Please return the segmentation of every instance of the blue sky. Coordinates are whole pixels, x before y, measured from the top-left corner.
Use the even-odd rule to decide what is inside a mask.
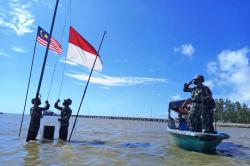
[[[95,72],[82,107],[80,114],[150,117],[152,112],[153,117],[166,118],[168,102],[174,100],[187,98],[191,94],[182,92],[183,84],[198,74],[204,74],[207,84],[212,90],[215,98],[222,97],[250,104],[250,66],[249,62],[250,54],[250,2],[246,0],[238,1],[234,0],[206,1],[146,0],[133,0],[119,1],[111,0],[105,1],[97,0],[71,1],[71,11],[67,13],[69,9],[69,0],[60,1],[53,34],[53,37],[62,43],[64,52],[60,59],[64,58],[67,52],[68,29],[70,24],[97,49],[104,29],[108,32],[103,44],[100,54],[103,62],[103,72]],[[0,7],[0,64],[1,84],[0,88],[1,112],[22,113],[36,31],[38,24],[49,32],[55,1],[49,0],[1,0]],[[73,112],[76,112],[86,83],[85,78],[90,70],[80,66],[74,66],[67,64],[66,67],[61,99],[70,97],[73,101]],[[35,95],[45,50],[44,46],[38,45],[35,60],[28,100],[30,101]],[[41,93],[43,102],[47,97],[50,81],[57,56],[54,52],[49,52]],[[58,62],[49,102],[53,105],[58,98],[60,82],[64,63]],[[32,106],[28,101],[27,110]]]

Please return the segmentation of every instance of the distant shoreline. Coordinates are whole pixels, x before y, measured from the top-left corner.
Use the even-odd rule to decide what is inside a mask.
[[[102,116],[86,115],[80,115],[77,117],[86,118],[102,119],[106,119],[121,120],[126,120],[139,121],[143,121],[158,122],[167,122],[167,119],[156,118],[152,118],[136,117],[128,117],[112,116]],[[77,115],[71,115],[75,117]]]
[[[106,119],[119,120],[123,120],[140,121],[157,122],[163,123],[167,123],[168,119],[156,118],[137,117],[128,117],[112,116],[102,116],[86,115],[80,115],[78,116],[82,118],[99,119]],[[243,124],[235,123],[231,123],[225,122],[227,123],[220,122],[216,122],[216,126],[223,127],[227,127],[244,128],[250,128],[250,124]],[[58,115],[44,115],[47,116],[60,116]],[[72,115],[72,117],[74,117],[77,115]]]

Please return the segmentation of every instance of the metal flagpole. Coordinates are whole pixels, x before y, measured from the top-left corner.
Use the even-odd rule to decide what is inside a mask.
[[[47,45],[45,54],[42,68],[41,72],[38,86],[36,94],[36,99],[40,98],[39,97],[40,90],[41,86],[44,73],[46,63],[48,54],[49,47],[51,40],[53,30],[55,19],[58,6],[59,0],[57,0],[56,3],[55,7],[52,21],[51,26],[49,37],[48,43]],[[27,134],[27,137],[26,142],[29,141],[28,135],[30,134]],[[36,101],[35,104],[37,103]],[[30,132],[29,130],[28,133]],[[35,108],[35,105],[34,106]]]
[[[99,56],[99,52],[103,42],[103,40],[106,34],[106,31],[104,31],[101,41],[100,46],[99,44],[99,48],[97,52],[98,54],[95,59],[93,65],[89,76],[88,79],[87,83],[85,87],[84,92],[82,96],[82,98],[78,109],[77,114],[75,118],[74,122],[70,135],[68,142],[69,143],[71,139],[72,134],[75,127],[76,121],[78,117],[80,109],[81,109],[81,106],[85,96],[88,86],[90,79],[92,75],[92,73],[94,69],[95,64],[98,56]]]
[[[56,62],[55,62],[53,71],[51,80],[48,94],[46,100],[48,100],[50,95],[51,90],[54,78],[54,76],[57,64],[59,55],[58,55],[56,59]]]
[[[23,113],[22,115],[20,127],[19,134],[19,140],[20,138],[22,128],[23,120],[26,107],[27,99],[28,96],[30,83],[31,77],[32,72],[33,68],[34,59],[36,50],[37,39],[35,39],[35,43],[33,53],[32,60],[31,64],[29,77],[28,82],[26,93],[24,105],[23,109]]]
[[[213,130],[217,131],[217,124],[216,119],[217,121],[216,116],[216,111],[215,113],[216,109],[213,109],[212,111],[214,119],[215,125],[214,127],[216,128]]]
[[[66,56],[65,54],[64,64],[62,76],[60,86],[58,97],[59,100],[61,96],[62,87],[64,78],[64,76],[66,65]]]
[[[70,16],[71,8],[71,0],[69,0],[69,5],[65,19],[63,29],[61,36],[60,44],[61,43],[62,43],[64,36],[64,34],[66,23],[68,16],[69,14]],[[47,101],[49,98],[50,94],[54,78],[55,70],[58,62],[59,56],[57,56],[56,61],[55,63],[53,72],[50,84],[49,91],[47,97]],[[59,93],[59,97],[57,98],[60,98],[61,89],[62,85],[62,82],[61,84]],[[69,23],[71,19],[71,18],[69,15]],[[65,70],[65,62],[64,64],[64,69],[62,69]],[[64,71],[63,72],[63,76],[64,75]],[[63,79],[62,80],[63,82]]]
[[[44,73],[46,63],[49,49],[49,47],[51,40],[53,30],[54,24],[55,19],[58,5],[59,1],[60,0],[57,0],[56,3],[55,9],[54,12],[51,26],[48,43],[47,45],[45,54],[42,68],[41,72],[38,86],[36,94],[36,98],[40,97],[39,96],[41,86]]]

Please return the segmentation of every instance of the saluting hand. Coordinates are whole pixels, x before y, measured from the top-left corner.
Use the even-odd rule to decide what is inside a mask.
[[[193,83],[194,79],[191,79],[193,80],[189,81],[188,85],[191,85]]]

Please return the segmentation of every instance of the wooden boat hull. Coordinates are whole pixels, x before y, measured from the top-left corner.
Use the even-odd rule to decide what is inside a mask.
[[[184,131],[177,130],[168,128],[169,137],[170,143],[171,143],[180,147],[184,149],[189,150],[206,153],[211,153],[216,151],[216,147],[220,144],[223,139],[228,139],[229,137],[229,135],[222,133],[213,134],[196,132]]]

